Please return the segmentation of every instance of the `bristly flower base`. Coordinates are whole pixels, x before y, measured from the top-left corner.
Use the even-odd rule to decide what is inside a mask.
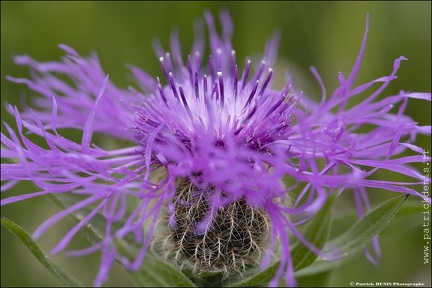
[[[168,226],[169,233],[164,242],[171,247],[167,252],[168,258],[174,260],[177,265],[185,266],[185,261],[189,262],[194,273],[199,274],[205,272],[215,272],[222,271],[226,276],[243,272],[258,262],[262,256],[268,243],[270,234],[270,225],[268,216],[263,209],[251,207],[244,198],[231,203],[226,206],[219,207],[217,211],[211,211],[211,204],[207,203],[215,192],[213,185],[197,189],[189,180],[179,177],[176,181],[176,199],[173,205],[174,212],[163,222]],[[202,227],[209,217],[213,218],[211,224],[207,227]]]

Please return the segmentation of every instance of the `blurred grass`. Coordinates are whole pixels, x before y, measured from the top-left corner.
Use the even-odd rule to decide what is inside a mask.
[[[1,117],[3,122],[14,123],[3,107],[5,103],[19,104],[19,96],[24,92],[29,99],[33,95],[25,87],[5,81],[5,76],[28,77],[27,69],[13,64],[11,56],[15,54],[28,54],[38,61],[58,60],[62,53],[57,47],[58,42],[74,47],[83,56],[93,50],[97,52],[105,71],[118,86],[131,85],[125,63],[131,63],[142,68],[155,76],[161,76],[159,63],[152,49],[151,40],[158,38],[165,48],[169,47],[169,35],[172,27],[178,27],[184,55],[190,49],[193,38],[193,21],[207,8],[216,16],[221,6],[230,9],[235,28],[233,42],[240,66],[246,56],[253,56],[263,51],[265,42],[276,29],[282,31],[277,70],[289,69],[295,75],[298,85],[309,95],[318,99],[321,94],[317,83],[308,68],[313,65],[318,69],[329,94],[337,85],[337,71],[348,75],[357,55],[364,32],[366,13],[371,13],[371,23],[366,52],[356,84],[360,84],[390,73],[394,59],[402,55],[410,59],[401,64],[397,80],[392,82],[382,95],[394,95],[400,90],[415,91],[431,91],[431,2],[390,2],[330,2],[234,1],[228,2],[210,1],[192,2],[72,1],[53,2],[1,1]],[[382,244],[383,256],[379,267],[371,265],[362,254],[353,261],[337,269],[330,279],[329,286],[345,286],[352,281],[364,282],[369,281],[430,282],[430,265],[423,265],[422,214],[416,223],[406,223],[417,227],[414,231],[396,238],[384,238]],[[57,282],[2,226],[1,235],[1,286],[58,286]],[[40,198],[2,207],[2,216],[10,218],[31,232],[58,209],[48,199]],[[58,255],[53,258],[69,270],[90,286],[97,271],[99,258],[74,259]],[[422,125],[430,124],[431,106],[423,101],[411,101],[406,112]],[[38,241],[46,253],[72,224],[66,220],[59,223]],[[107,285],[126,286],[131,285],[124,277],[124,273],[117,267]],[[4,196],[35,189],[30,184],[21,184],[12,190],[4,192]],[[430,139],[422,136],[416,144],[430,150]],[[74,134],[73,138],[79,140],[80,136]]]

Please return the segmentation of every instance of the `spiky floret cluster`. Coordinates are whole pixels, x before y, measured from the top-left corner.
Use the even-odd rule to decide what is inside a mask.
[[[39,63],[27,56],[15,57],[16,63],[34,68],[33,80],[8,77],[11,81],[25,84],[42,96],[36,99],[37,112],[28,109],[20,113],[17,108],[9,106],[8,110],[16,118],[18,133],[5,124],[10,137],[2,134],[2,157],[12,161],[1,165],[2,190],[6,190],[20,181],[32,181],[41,189],[36,192],[2,199],[2,205],[50,193],[58,194],[65,193],[78,194],[83,198],[50,218],[33,235],[38,238],[51,226],[67,215],[78,211],[87,213],[59,242],[52,252],[64,251],[76,233],[97,215],[102,215],[106,222],[104,240],[84,250],[69,252],[73,255],[83,255],[102,250],[101,266],[94,284],[101,285],[108,276],[108,272],[115,258],[129,269],[139,269],[154,235],[157,222],[165,221],[170,234],[168,252],[175,259],[191,261],[197,270],[242,268],[261,259],[262,267],[269,266],[273,249],[278,245],[280,266],[270,285],[276,285],[281,277],[290,285],[296,285],[288,235],[292,235],[316,253],[320,252],[303,238],[295,227],[304,223],[322,207],[331,191],[353,190],[360,218],[369,205],[366,189],[371,187],[420,196],[430,203],[430,198],[415,191],[416,187],[424,183],[425,178],[408,163],[430,161],[414,143],[417,134],[430,134],[430,126],[420,126],[404,113],[409,98],[430,100],[430,93],[402,93],[376,100],[387,85],[394,79],[403,56],[396,60],[391,74],[353,88],[365,47],[367,30],[356,62],[348,78],[339,73],[340,85],[328,99],[317,71],[312,69],[323,89],[322,99],[319,104],[297,91],[289,80],[281,91],[272,90],[273,64],[276,57],[277,37],[268,42],[263,60],[256,69],[252,69],[252,62],[247,60],[241,74],[231,45],[232,25],[227,12],[221,12],[222,33],[218,35],[210,12],[205,14],[209,35],[211,57],[203,61],[204,39],[201,26],[187,63],[183,63],[177,34],[173,34],[170,54],[156,47],[166,81],[154,80],[137,67],[130,67],[145,95],[135,89],[123,90],[114,86],[104,74],[96,57],[82,58],[70,47],[59,45],[67,54],[62,62]],[[94,131],[113,137],[135,141],[136,146],[107,151],[90,143]],[[132,261],[117,251],[114,241],[131,236],[140,249]],[[61,137],[59,128],[73,128],[83,132],[81,144]],[[350,107],[349,100],[377,83],[383,83],[361,103]],[[383,168],[411,180],[371,179]],[[46,140],[47,147],[38,146],[25,135],[23,127]],[[293,205],[288,199],[296,187],[299,193]],[[294,186],[286,187],[281,179],[287,175]],[[70,78],[75,85],[69,84],[58,77],[57,73]],[[408,147],[415,155],[400,156]],[[366,134],[361,129],[365,124],[372,128]],[[389,112],[400,102],[398,110],[394,115]],[[257,235],[255,229],[259,226],[263,235]],[[289,215],[297,215],[295,222],[290,220]],[[164,176],[155,180],[160,170]],[[379,251],[375,238],[375,251]]]
[[[153,155],[148,164],[168,170],[168,181],[174,181],[172,200],[168,202],[169,233],[168,257],[183,264],[185,259],[190,261],[195,272],[222,270],[228,272],[242,272],[262,258],[264,250],[269,243],[271,221],[264,207],[280,197],[285,198],[285,189],[281,183],[282,172],[280,167],[287,151],[270,146],[274,141],[286,139],[295,132],[291,130],[295,118],[291,113],[299,99],[290,82],[280,91],[270,90],[273,70],[270,66],[274,59],[277,37],[273,38],[267,45],[267,52],[254,74],[251,70],[252,62],[247,59],[240,77],[234,50],[230,50],[231,24],[227,14],[221,15],[224,28],[222,38],[217,35],[211,14],[205,14],[210,34],[210,54],[207,67],[202,67],[201,51],[195,51],[185,65],[179,56],[173,64],[170,54],[158,49],[163,73],[167,82],[164,86],[157,77],[157,93],[149,96],[136,114],[135,140],[146,148],[147,155]],[[312,198],[299,212],[317,199]],[[173,51],[177,50],[180,45],[173,43]],[[278,228],[273,233],[273,237],[282,231]],[[180,51],[176,51],[175,55],[181,55]]]

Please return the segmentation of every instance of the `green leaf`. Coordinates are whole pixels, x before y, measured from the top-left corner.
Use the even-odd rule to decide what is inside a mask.
[[[336,194],[332,194],[327,202],[315,216],[308,226],[306,232],[304,236],[307,240],[319,250],[323,248],[328,238],[330,229],[332,208],[336,198]],[[293,249],[292,254],[294,266],[295,271],[302,269],[311,265],[315,261],[318,256],[306,246],[301,243]]]
[[[354,207],[354,209],[350,211],[337,216],[334,219],[331,226],[331,232],[330,230],[329,240],[332,240],[336,238],[344,233],[348,230],[358,221],[357,211]]]
[[[374,236],[380,233],[387,227],[391,220],[406,200],[408,196],[399,196],[384,203],[372,211],[358,222],[351,227],[348,231],[330,242],[326,246],[324,250],[326,252],[330,252],[332,248],[330,247],[338,247],[342,252],[342,257],[359,252],[371,241]]]
[[[141,268],[137,271],[127,271],[137,286],[144,287],[152,287],[163,286],[167,287],[171,286],[182,287],[194,287],[193,283],[179,271],[167,263],[147,253],[144,260]],[[90,242],[94,244],[103,241],[103,237],[105,228],[105,220],[102,215],[97,214],[90,220],[88,225],[84,226],[81,232]],[[82,199],[76,195],[68,193],[63,193],[61,194],[50,194],[52,199],[57,204],[64,209],[69,207]],[[116,242],[117,248],[130,258],[136,256],[137,244],[125,237],[125,238]],[[84,208],[79,211],[70,215],[74,220],[79,221],[84,218],[87,214],[91,212],[90,208]],[[124,223],[118,222],[119,227]]]
[[[80,231],[87,240],[94,244],[100,242],[105,234],[106,225],[106,221],[104,217],[98,212]],[[83,198],[78,195],[70,193],[59,193],[57,194],[53,193],[49,195],[52,200],[63,209],[66,209],[75,204],[83,200]],[[85,217],[92,212],[92,209],[88,207],[84,207],[79,210],[69,215],[75,220],[80,221]],[[124,226],[124,221],[120,221],[112,222],[112,229],[116,230]],[[122,239],[128,244],[139,248],[133,238],[126,237]]]
[[[297,277],[297,286],[300,287],[326,287],[331,274],[331,272],[329,271],[325,271],[320,273],[312,275],[308,275],[301,277]]]
[[[80,232],[90,243],[94,244],[98,243],[102,241],[105,229],[105,225],[104,220],[102,216],[97,213],[89,222],[89,223],[82,228]],[[71,193],[52,193],[48,195],[57,205],[63,209],[66,209],[80,201],[83,200],[77,196]],[[84,208],[74,213],[70,214],[71,218],[78,222],[92,211],[88,208]]]
[[[178,270],[165,261],[157,259],[157,258],[147,253],[140,269],[129,273],[138,287],[195,287],[195,285],[184,275]],[[131,256],[131,247],[124,242],[118,242],[117,248],[122,252]]]
[[[150,255],[146,255],[141,269],[135,272],[130,272],[131,276],[139,287],[194,287],[195,285],[187,278],[180,272],[164,261],[162,261]]]
[[[256,274],[249,278],[243,281],[242,281],[228,285],[230,287],[260,287],[267,286],[269,282],[273,279],[276,274],[280,262],[278,261],[265,270]]]
[[[406,201],[397,213],[397,215],[391,220],[391,225],[387,228],[380,234],[380,238],[391,237],[394,239],[397,237],[403,237],[404,234],[409,233],[418,229],[422,229],[423,222],[423,218],[419,217],[424,209],[420,201],[408,201],[411,200],[419,200],[411,198]],[[408,222],[411,225],[407,225]]]
[[[380,238],[391,236],[394,237],[400,236],[414,229],[419,229],[417,228],[423,224],[422,219],[417,216],[420,214],[423,208],[419,202],[415,201],[409,201],[409,198],[403,205],[397,213],[397,216],[392,219],[391,224],[388,228],[384,230],[380,236]],[[331,226],[331,231],[329,239],[332,240],[341,235],[354,225],[358,220],[357,211],[354,207],[354,209],[339,215],[335,216]],[[411,225],[406,225],[406,223],[411,223]]]
[[[309,223],[305,232],[303,235],[310,243],[320,250],[323,248],[329,234],[331,220],[332,208],[336,198],[336,194],[333,194],[322,208]],[[246,280],[231,285],[229,286],[236,287],[266,286],[274,277],[279,267],[280,261],[277,261],[267,269],[253,276]],[[292,251],[294,267],[296,271],[312,264],[318,256],[314,252],[310,251],[307,247],[300,243]]]
[[[1,217],[1,223],[19,239],[31,252],[39,261],[43,265],[56,277],[66,286],[71,287],[83,287],[83,285],[76,280],[65,272],[57,265],[53,262],[42,252],[40,248],[37,244],[25,230],[21,227],[7,218]]]
[[[370,243],[374,236],[382,232],[387,226],[406,200],[409,195],[404,195],[393,198],[377,207],[359,221],[354,224],[349,230],[327,243],[323,250],[324,253],[331,253],[332,249],[337,248],[341,253],[340,258],[335,261],[326,261],[322,259],[318,260],[310,266],[296,273],[296,275],[301,276],[309,275],[318,273],[332,269],[338,266],[349,259],[356,254],[361,251]]]
[[[313,276],[333,269],[347,262],[352,259],[354,255],[349,255],[345,257],[338,260],[332,261],[327,261],[320,258],[317,259],[313,264],[306,268],[298,271],[295,274],[296,277],[302,277]]]

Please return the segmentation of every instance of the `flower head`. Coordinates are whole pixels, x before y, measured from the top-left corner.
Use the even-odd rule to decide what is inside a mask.
[[[48,219],[33,234],[37,238],[63,217],[85,208],[88,213],[59,242],[52,252],[63,251],[76,233],[97,215],[102,215],[106,223],[104,240],[82,251],[72,251],[72,255],[83,255],[102,250],[101,266],[94,284],[101,285],[107,278],[109,269],[115,258],[130,270],[139,268],[152,243],[175,264],[185,265],[197,273],[204,271],[222,271],[227,274],[243,272],[258,263],[265,267],[274,259],[273,250],[278,246],[280,266],[271,286],[283,277],[288,285],[295,285],[293,261],[291,256],[289,235],[293,235],[315,253],[320,253],[295,228],[311,218],[322,206],[333,191],[354,190],[360,217],[368,204],[366,189],[372,187],[420,196],[431,201],[410,187],[423,184],[423,177],[407,163],[423,162],[422,149],[413,143],[418,134],[430,134],[430,126],[420,127],[403,113],[409,98],[430,99],[430,93],[402,93],[374,101],[394,78],[403,57],[396,59],[391,74],[353,88],[365,48],[367,29],[365,34],[359,56],[348,78],[339,73],[340,87],[327,99],[325,89],[316,70],[312,70],[323,89],[322,99],[318,104],[299,91],[289,78],[281,91],[272,89],[273,65],[277,55],[277,35],[267,43],[263,59],[253,70],[249,59],[240,70],[231,42],[233,30],[227,11],[221,11],[222,35],[217,34],[212,14],[204,13],[209,33],[210,57],[204,57],[204,36],[199,35],[186,62],[182,59],[177,33],[171,37],[171,54],[157,45],[156,50],[162,67],[163,77],[154,79],[138,68],[129,66],[143,91],[119,89],[112,84],[102,70],[97,57],[83,58],[68,46],[59,45],[67,53],[62,62],[39,63],[26,56],[15,57],[16,64],[30,66],[35,72],[32,80],[7,77],[11,81],[25,84],[42,96],[34,102],[39,111],[28,109],[20,113],[16,107],[9,106],[8,110],[16,118],[18,134],[5,124],[9,137],[2,133],[2,156],[15,162],[2,164],[1,176],[6,190],[19,181],[33,181],[41,191],[2,199],[3,205],[45,194],[69,193],[82,196],[81,200]],[[112,137],[134,141],[131,147],[106,150],[91,144],[92,136],[96,131]],[[140,248],[133,260],[123,257],[114,244],[115,240],[131,236]],[[372,179],[374,173],[383,169],[414,178],[413,182],[400,182],[389,179]],[[347,104],[350,99],[372,87],[376,83],[381,83],[380,87],[361,103],[349,108]],[[60,136],[60,128],[72,128],[82,131],[82,143],[75,143]],[[46,140],[46,148],[37,145],[24,136],[23,127]],[[59,73],[73,80],[73,86],[57,77]],[[412,156],[399,156],[408,148],[416,153]],[[163,233],[165,242],[158,246],[155,240]],[[360,131],[365,124],[374,127],[368,133]],[[400,101],[402,105],[395,114],[390,113]],[[293,201],[295,189],[301,189]],[[284,177],[288,177],[292,186],[287,184]],[[379,246],[374,239],[376,253]]]

